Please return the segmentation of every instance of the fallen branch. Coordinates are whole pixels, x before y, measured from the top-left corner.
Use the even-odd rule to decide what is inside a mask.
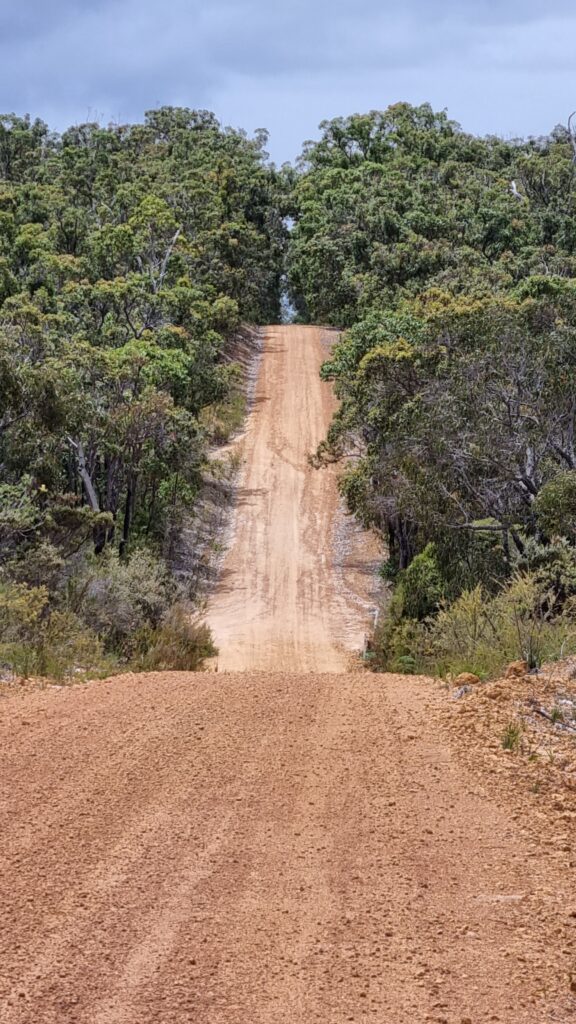
[[[544,718],[552,724],[569,733],[576,733],[576,727],[572,726],[561,720],[556,718],[542,706],[538,704],[535,699],[529,699],[528,703],[534,712]]]

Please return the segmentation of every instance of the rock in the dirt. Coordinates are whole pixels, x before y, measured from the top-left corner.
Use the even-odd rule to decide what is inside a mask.
[[[505,678],[518,678],[527,674],[529,670],[529,667],[527,662],[523,660],[519,660],[510,663],[505,670]]]
[[[459,687],[463,686],[467,686],[474,685],[480,683],[480,678],[476,675],[472,673],[464,672],[456,677],[454,681],[455,685]]]
[[[471,687],[467,685],[464,685],[453,691],[452,696],[453,700],[457,700],[471,692]],[[465,709],[459,709],[462,710],[467,710]]]

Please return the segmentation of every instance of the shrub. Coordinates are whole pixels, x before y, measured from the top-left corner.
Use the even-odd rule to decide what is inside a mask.
[[[488,595],[481,586],[465,591],[452,603],[445,602],[436,615],[421,622],[409,619],[395,620],[389,616],[375,637],[375,667],[400,671],[404,670],[430,672],[441,675],[469,672],[485,677],[497,675],[506,663],[519,659],[526,660],[531,667],[576,651],[576,598],[567,599],[560,611],[555,611],[554,596],[535,575],[518,573],[494,596]]]
[[[18,675],[25,676],[33,675],[61,678],[76,673],[87,673],[101,668],[102,658],[102,646],[96,634],[72,612],[53,610],[48,606],[48,593],[45,587],[29,587],[24,584],[5,584],[0,587],[0,658]]]
[[[178,588],[164,563],[148,551],[136,551],[128,562],[122,562],[113,551],[82,565],[80,572],[69,579],[67,593],[51,594],[46,587],[35,587],[23,582],[0,583],[0,660],[16,674],[26,677],[32,675],[61,678],[73,675],[100,675],[116,668],[119,660],[138,669],[198,670],[204,659],[216,653],[209,628],[199,620],[197,611],[188,601],[174,600]],[[46,559],[52,564],[51,554],[46,548]]]
[[[435,544],[429,543],[420,554],[413,559],[409,566],[398,575],[397,587],[394,595],[395,599],[400,606],[402,615],[408,618],[420,621],[436,611],[443,596],[444,584],[437,562]]]
[[[116,552],[110,551],[98,559],[94,559],[70,586],[70,606],[101,638],[107,651],[115,651],[127,658],[132,657],[139,632],[147,627],[154,629],[161,622],[175,596],[176,587],[165,564],[149,551],[140,550],[133,553],[128,561],[121,561]]]
[[[52,611],[46,619],[36,636],[32,648],[34,653],[33,668],[34,674],[54,678],[62,678],[77,674],[84,675],[100,674],[106,668],[110,668],[112,663],[104,660],[102,643],[96,634],[71,611]]]
[[[138,639],[138,650],[135,656],[135,665],[144,670],[183,670],[194,671],[200,669],[204,660],[217,653],[209,627],[198,620],[197,612],[189,602],[179,601],[168,610],[161,623],[156,627],[142,630]]]
[[[372,666],[377,670],[386,670],[408,674],[415,672],[426,660],[426,643],[427,635],[425,625],[411,619],[404,619],[396,622],[390,617],[384,617],[374,636]]]
[[[480,587],[470,592],[465,592],[451,605],[442,609],[437,617],[429,623],[430,645],[433,659],[441,673],[448,671],[473,671],[480,675],[494,675],[510,660],[525,659],[530,667],[537,667],[542,661],[557,657],[575,642],[575,609],[572,602],[567,603],[560,615],[551,614],[552,596],[533,575],[516,574],[506,586],[494,598],[488,598]]]
[[[501,534],[493,531],[494,521],[489,519],[475,522],[476,527],[487,526],[486,533],[479,529],[472,531],[453,531],[439,532],[435,540],[436,560],[445,583],[443,597],[453,601],[465,590],[472,590],[479,583],[488,594],[496,593],[509,576],[510,570],[507,556],[504,550]]]
[[[436,550],[433,544],[429,545],[414,559],[408,568],[395,573],[396,586],[385,615],[375,635],[372,663],[377,668],[384,667],[394,671],[406,673],[414,672],[425,656],[427,634],[423,622],[432,612],[436,611],[442,598],[443,580],[436,561]],[[382,574],[389,573],[391,563],[385,563]]]
[[[7,565],[6,570],[12,580],[17,583],[23,583],[32,588],[46,587],[49,592],[55,590],[58,586],[64,573],[66,561],[61,552],[49,540],[41,540],[37,544],[29,546]]]
[[[560,536],[566,537],[573,541],[576,540],[576,471],[572,470],[559,475],[543,486],[534,503],[538,524],[543,532],[549,537]]]
[[[548,592],[552,603],[549,609],[560,612],[567,599],[576,596],[576,549],[564,538],[558,538],[553,543],[545,545],[540,543],[533,538],[528,538],[525,542],[523,554],[517,558],[517,570],[531,574],[535,578],[542,592]]]
[[[48,590],[44,587],[30,587],[23,583],[0,583],[0,638],[5,642],[17,639],[25,639],[31,637],[48,603]]]
[[[480,668],[491,670],[487,664],[487,654],[494,650],[496,642],[496,632],[494,620],[487,612],[488,606],[486,596],[481,586],[477,586],[473,590],[465,591],[451,604],[443,607],[436,618],[428,623],[431,656],[437,663],[440,674],[450,671],[469,671],[481,675]]]

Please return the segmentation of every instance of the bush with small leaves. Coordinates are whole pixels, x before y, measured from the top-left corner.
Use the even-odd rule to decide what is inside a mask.
[[[198,618],[197,610],[188,601],[178,601],[167,611],[161,623],[154,628],[144,628],[137,639],[139,649],[135,652],[134,664],[145,670],[165,670],[196,671],[202,668],[204,660],[217,654],[209,627]]]
[[[540,529],[550,538],[557,536],[568,538],[572,543],[576,542],[576,470],[571,470],[560,474],[544,485],[535,499],[534,507]]]

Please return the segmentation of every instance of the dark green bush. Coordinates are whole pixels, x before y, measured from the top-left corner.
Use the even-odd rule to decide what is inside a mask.
[[[442,599],[445,585],[438,564],[435,544],[430,543],[412,561],[408,568],[399,573],[397,577],[397,584],[393,600],[399,614],[406,618],[421,621],[436,611]]]
[[[569,471],[559,475],[547,483],[540,491],[534,503],[534,507],[540,529],[549,537],[565,537],[572,541],[576,541],[576,471]]]

